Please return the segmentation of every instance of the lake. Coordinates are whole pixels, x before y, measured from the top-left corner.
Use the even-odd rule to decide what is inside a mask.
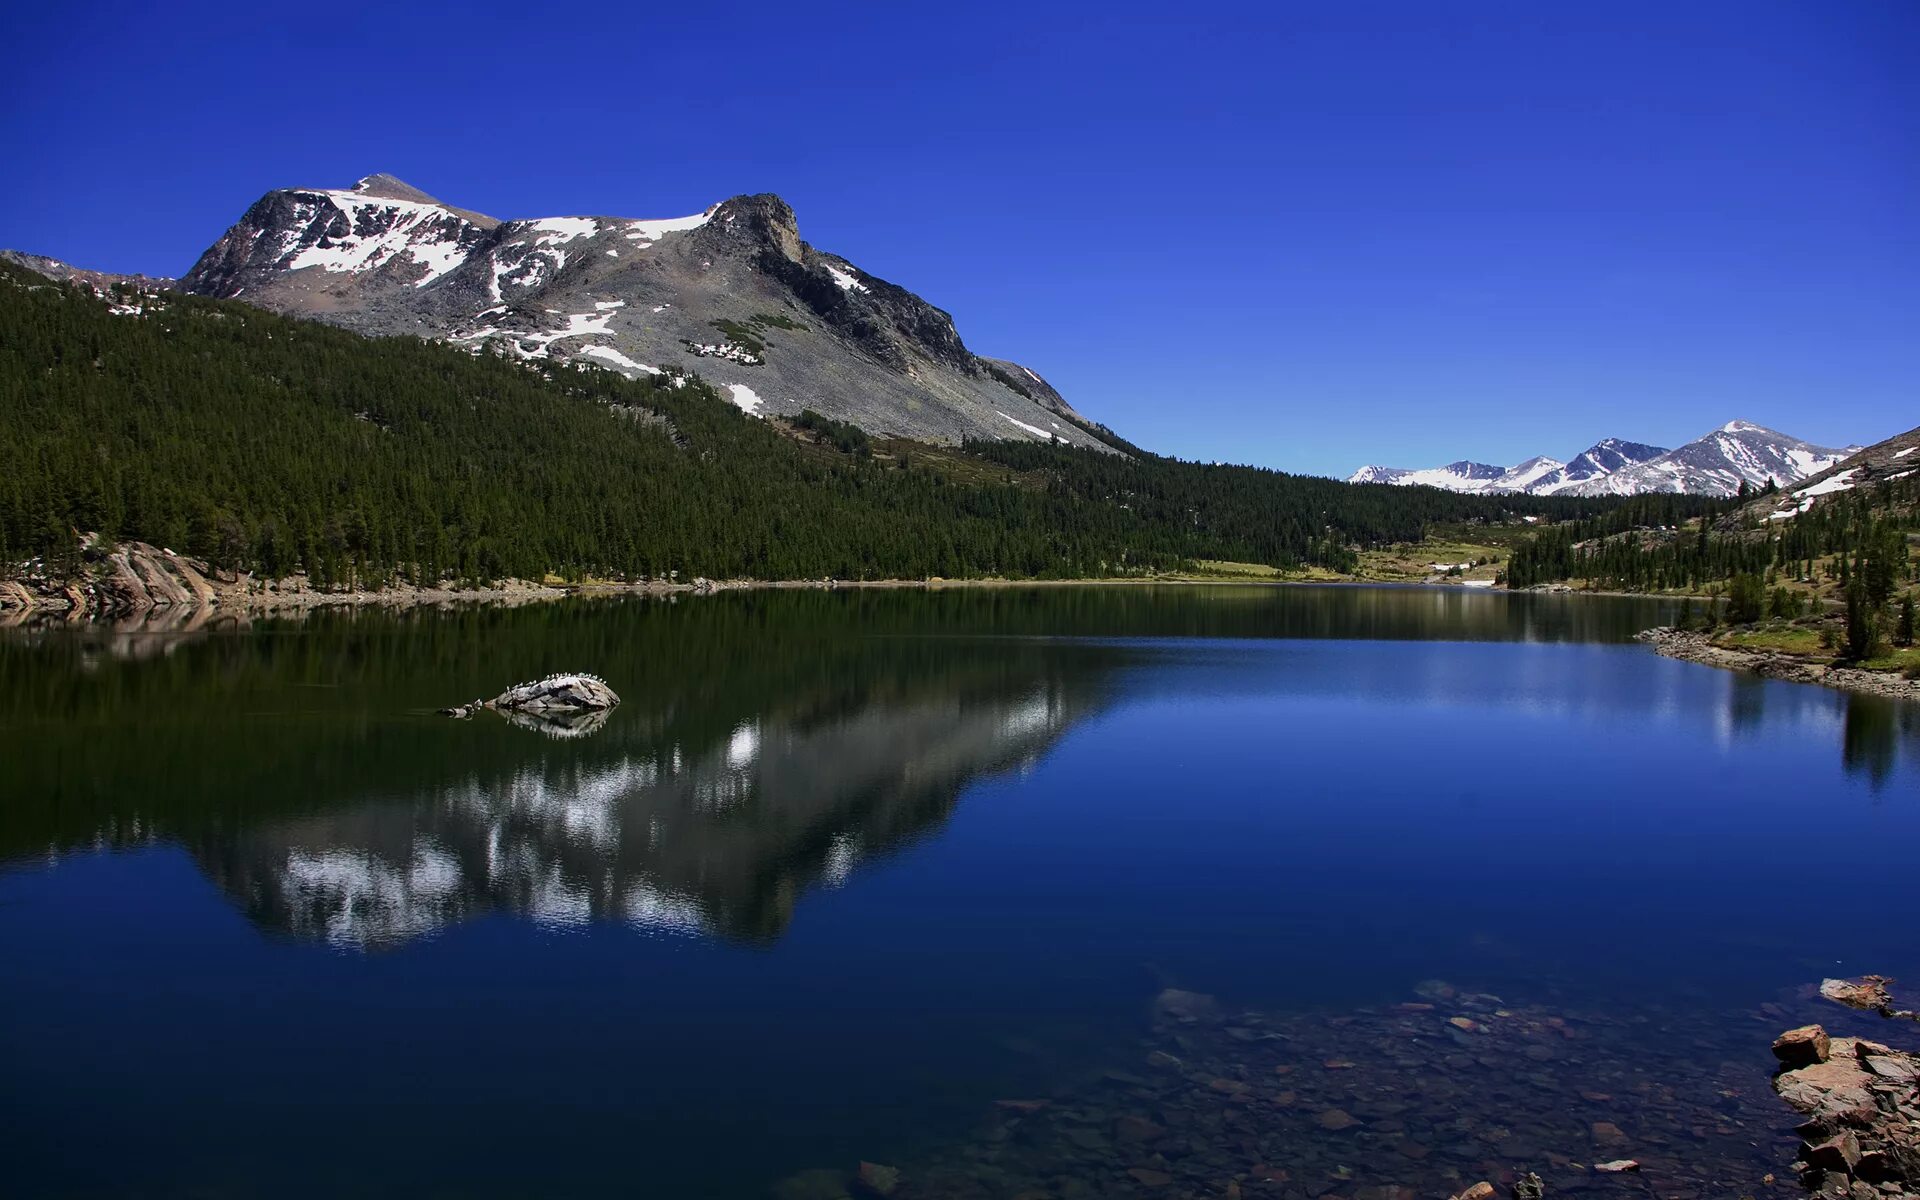
[[[1774,1034],[1807,1020],[1876,1032],[1808,992],[1825,974],[1916,974],[1912,858],[1920,837],[1920,710],[1665,660],[1630,639],[1673,613],[1662,601],[1411,588],[1064,587],[728,593],[431,612],[339,612],[202,629],[14,628],[0,637],[0,1191],[9,1196],[393,1196],[958,1197],[1261,1196],[1400,1200],[1535,1169],[1556,1193],[1707,1198],[1791,1185],[1792,1117],[1766,1088]],[[559,728],[434,712],[556,669],[600,673],[625,701],[603,721]],[[1594,1175],[1593,1162],[1632,1157],[1640,1175]]]

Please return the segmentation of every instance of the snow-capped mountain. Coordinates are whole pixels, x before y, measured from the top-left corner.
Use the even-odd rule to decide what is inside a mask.
[[[1605,439],[1563,464],[1549,458],[1534,458],[1510,468],[1460,461],[1440,468],[1410,470],[1367,465],[1349,477],[1349,481],[1435,486],[1461,492],[1586,496],[1668,492],[1723,496],[1736,494],[1743,482],[1757,488],[1771,480],[1782,485],[1798,482],[1832,466],[1859,448],[1822,448],[1752,423],[1736,420],[1674,450],[1612,438]]]
[[[1595,495],[1671,492],[1724,496],[1736,494],[1742,483],[1759,488],[1771,481],[1783,486],[1803,480],[1830,467],[1861,449],[1857,445],[1838,449],[1822,447],[1747,421],[1734,420],[1694,441],[1658,457],[1617,470],[1567,490],[1564,494]]]
[[[1556,470],[1540,476],[1526,490],[1534,494],[1578,493],[1573,489],[1668,453],[1666,448],[1614,438],[1607,438],[1584,451]]]
[[[190,293],[232,299],[377,335],[411,334],[534,360],[592,364],[632,375],[697,371],[749,414],[794,414],[807,407],[874,432],[949,442],[966,437],[1036,439],[1102,446],[1085,422],[1039,374],[1019,364],[975,355],[963,342],[949,315],[909,292],[801,240],[792,208],[774,195],[735,196],[692,216],[662,220],[593,216],[504,221],[448,205],[388,175],[372,175],[345,189],[286,189],[269,192],[203,254],[176,286]],[[18,260],[49,275],[70,267],[22,255]]]
[[[1439,487],[1451,491],[1477,493],[1500,493],[1526,490],[1525,483],[1541,474],[1562,468],[1563,464],[1548,458],[1538,457],[1511,468],[1464,460],[1453,462],[1437,468],[1410,469],[1365,465],[1347,480],[1356,483],[1386,483],[1413,486],[1419,485]]]

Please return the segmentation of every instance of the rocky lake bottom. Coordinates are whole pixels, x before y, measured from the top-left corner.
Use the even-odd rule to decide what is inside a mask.
[[[1155,998],[1153,1023],[1128,1060],[1053,1095],[1002,1099],[983,1119],[976,1136],[905,1170],[887,1164],[801,1173],[776,1189],[785,1198],[872,1193],[876,1179],[902,1198],[1272,1197],[1401,1200],[1455,1196],[1484,1180],[1503,1196],[1532,1174],[1550,1195],[1653,1196],[1676,1199],[1797,1195],[1795,1119],[1772,1092],[1773,1056],[1753,1053],[1781,1027],[1812,1021],[1886,1034],[1817,1000],[1810,985],[1755,1007],[1593,1012],[1524,1003],[1426,980],[1403,1002],[1334,1015],[1231,1010],[1213,997],[1170,988]]]

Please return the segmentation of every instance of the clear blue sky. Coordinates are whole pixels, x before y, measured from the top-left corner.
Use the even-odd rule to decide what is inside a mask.
[[[803,236],[950,309],[974,349],[1030,363],[1087,413],[1164,452],[1341,475],[1367,460],[1400,465],[1573,453],[1606,434],[1674,445],[1738,415],[1833,445],[1920,425],[1920,5],[1911,0],[1415,1],[1213,5],[673,5],[72,3],[6,6],[0,243],[104,268],[178,275],[259,193],[279,185],[339,185],[384,169],[451,202],[508,217],[562,214],[682,215],[741,191],[778,191],[797,208]]]

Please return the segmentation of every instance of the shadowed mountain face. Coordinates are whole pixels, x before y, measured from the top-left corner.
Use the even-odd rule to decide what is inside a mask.
[[[177,285],[186,291],[326,321],[363,333],[419,335],[523,359],[594,365],[629,375],[698,372],[750,414],[793,414],[809,408],[878,433],[947,442],[973,438],[1049,440],[1103,447],[1060,395],[1035,372],[1015,363],[978,356],[965,345],[950,316],[907,290],[802,241],[793,209],[775,195],[736,196],[691,216],[656,220],[598,216],[504,221],[447,205],[390,176],[375,174],[346,189],[281,189],[262,196],[190,269]],[[44,273],[73,272],[63,264],[23,256],[18,260]]]

